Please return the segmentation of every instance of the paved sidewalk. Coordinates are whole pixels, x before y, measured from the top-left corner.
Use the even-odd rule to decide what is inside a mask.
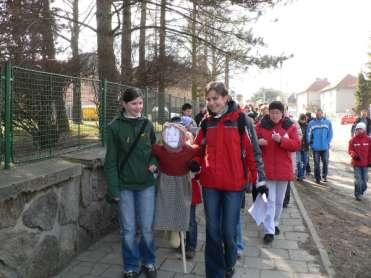
[[[255,224],[247,212],[245,212],[246,218],[244,238],[247,242],[247,248],[243,257],[237,262],[235,278],[279,278],[283,277],[298,278],[312,278],[327,277],[323,272],[323,268],[316,247],[310,238],[310,234],[305,223],[292,194],[289,207],[283,211],[280,228],[281,232],[270,245],[264,245],[262,241],[263,233]],[[85,252],[80,255],[64,270],[54,278],[94,278],[98,277],[107,278],[117,278],[122,277],[122,268],[120,239],[118,231],[114,231],[92,246]],[[159,268],[158,278],[194,277],[205,277],[203,252],[205,243],[203,206],[198,206],[199,240],[199,245],[195,258],[187,262],[188,274],[183,274],[183,267],[180,255],[170,248],[162,233],[157,234],[157,264]],[[308,249],[317,254],[309,254]],[[247,195],[249,200],[251,195]]]

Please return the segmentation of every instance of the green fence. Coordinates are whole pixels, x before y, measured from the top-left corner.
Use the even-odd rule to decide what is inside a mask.
[[[4,168],[9,168],[11,164],[27,163],[36,160],[51,158],[69,152],[105,143],[105,128],[114,117],[118,114],[120,109],[118,100],[120,93],[129,86],[100,80],[75,77],[33,70],[5,64],[0,66],[1,75],[0,84],[0,161]],[[182,104],[190,100],[165,94],[161,94],[143,88],[144,104],[144,115],[154,123],[157,131],[161,131],[163,123],[173,116],[180,114]],[[198,105],[193,102],[196,113]]]

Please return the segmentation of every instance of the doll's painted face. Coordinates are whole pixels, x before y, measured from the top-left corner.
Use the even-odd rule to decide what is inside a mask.
[[[181,138],[181,134],[179,129],[173,126],[169,126],[171,127],[168,127],[164,130],[163,139],[166,145],[167,144],[170,148],[174,149],[177,149],[180,145]]]

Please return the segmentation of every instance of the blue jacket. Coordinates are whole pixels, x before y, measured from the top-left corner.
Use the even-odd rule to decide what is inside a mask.
[[[314,151],[321,151],[328,150],[331,141],[333,136],[332,124],[329,120],[323,117],[324,118],[318,119],[314,118],[313,120],[309,122],[307,129],[307,140]]]

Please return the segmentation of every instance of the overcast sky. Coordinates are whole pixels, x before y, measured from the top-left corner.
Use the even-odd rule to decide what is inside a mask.
[[[233,90],[248,97],[261,87],[276,88],[290,93],[304,91],[316,77],[327,78],[330,82],[335,83],[348,73],[357,75],[367,61],[368,36],[371,36],[371,0],[294,0],[291,4],[274,8],[265,14],[258,22],[255,29],[256,33],[264,37],[268,46],[267,51],[273,54],[287,53],[295,56],[284,64],[281,70],[260,70],[252,69],[242,74],[234,75],[230,85]]]

